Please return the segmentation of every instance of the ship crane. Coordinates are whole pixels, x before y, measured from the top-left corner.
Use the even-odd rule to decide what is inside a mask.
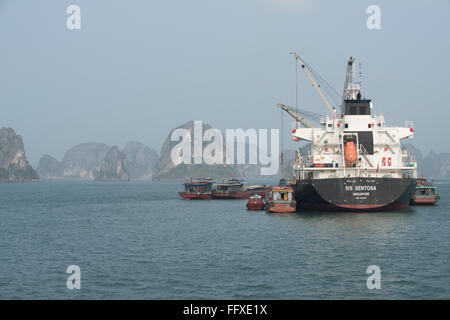
[[[320,118],[320,115],[317,115],[307,111],[296,109],[293,108],[277,102],[277,106],[284,110],[298,122],[302,124],[307,128],[314,128],[318,127],[316,126],[306,119],[305,120],[305,116],[316,119]],[[304,113],[304,115],[301,114]]]
[[[350,57],[347,64],[347,68],[346,72],[344,88],[343,93],[343,98],[341,103],[340,112],[342,114],[344,114],[344,110],[345,100],[361,100],[360,80],[358,83],[356,80],[356,71],[354,67],[354,58]]]
[[[289,52],[294,55],[296,59],[300,62],[300,65],[310,80],[313,86],[317,91],[328,109],[333,116],[333,117],[337,116],[335,111],[332,107],[331,105],[326,98],[321,89],[320,86],[314,78],[310,71],[303,60],[293,51]]]

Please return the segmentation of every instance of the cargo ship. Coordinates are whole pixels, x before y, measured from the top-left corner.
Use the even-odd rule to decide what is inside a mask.
[[[213,179],[203,178],[199,178],[194,181],[192,180],[183,184],[185,189],[184,192],[179,192],[179,194],[183,199],[188,200],[205,200],[212,199],[212,194],[214,183]]]
[[[402,139],[413,139],[414,131],[411,121],[406,121],[403,127],[388,127],[383,115],[373,114],[373,104],[371,100],[362,98],[360,82],[354,66],[354,60],[351,56],[348,62],[343,95],[339,101],[339,111],[332,107],[322,90],[328,83],[321,85],[324,80],[313,71],[296,53],[292,52],[330,112],[328,116],[320,118],[318,126],[307,119],[306,115],[297,109],[280,104],[278,106],[295,118],[292,130],[292,140],[297,141],[305,141],[310,143],[311,150],[302,155],[302,148],[298,149],[295,162],[293,166],[295,198],[299,208],[332,211],[373,211],[402,209],[408,207],[416,190],[417,174],[417,162],[401,145]]]
[[[216,184],[212,193],[212,199],[247,199],[251,196],[256,194],[265,197],[266,192],[270,191],[270,186],[264,185],[253,185],[245,187],[243,181],[238,179],[230,179]]]

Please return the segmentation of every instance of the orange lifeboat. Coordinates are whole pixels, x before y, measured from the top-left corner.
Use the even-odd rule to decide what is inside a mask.
[[[345,162],[347,167],[352,167],[355,163],[357,159],[357,152],[355,144],[353,141],[348,141],[345,146],[344,149],[344,154]]]

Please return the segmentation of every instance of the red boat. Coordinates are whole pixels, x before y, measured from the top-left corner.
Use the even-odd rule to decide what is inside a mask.
[[[250,210],[263,210],[265,206],[264,199],[263,197],[257,194],[256,194],[253,196],[249,197],[249,199],[247,205],[247,209]]]
[[[270,191],[270,186],[264,185],[255,185],[244,187],[243,180],[234,179],[230,179],[225,182],[217,183],[212,193],[213,199],[247,199],[251,196],[257,194],[263,197],[265,197],[266,192]]]
[[[424,178],[420,178],[417,183],[416,190],[413,196],[412,195],[411,204],[414,205],[434,205],[440,198],[440,197],[436,192],[436,187],[432,185],[434,184],[432,182],[430,183]]]
[[[270,192],[267,194],[266,201],[266,211],[273,213],[291,213],[296,211],[296,202],[293,195],[294,189],[290,186],[278,186],[272,188]]]
[[[179,192],[179,195],[186,200],[205,200],[212,199],[212,195],[213,183],[212,179],[197,179],[197,181],[191,181],[184,184],[185,190],[184,192]]]

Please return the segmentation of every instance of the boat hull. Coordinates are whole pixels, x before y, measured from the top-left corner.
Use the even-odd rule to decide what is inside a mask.
[[[296,205],[295,201],[268,201],[266,205],[266,210],[271,213],[291,213],[296,212]]]
[[[256,194],[262,197],[265,197],[267,190],[257,190],[253,191],[245,191],[225,192],[213,192],[212,195],[213,199],[247,199],[252,196]]]
[[[295,186],[295,195],[299,208],[312,210],[333,211],[383,211],[403,209],[408,207],[415,191],[416,183],[416,179],[407,177],[403,178],[339,178],[319,179],[299,180]]]
[[[413,199],[411,201],[411,205],[433,205],[437,202],[438,198],[434,196],[430,197],[413,197]]]
[[[207,200],[212,199],[212,194],[210,193],[190,193],[180,192],[179,194],[183,199],[188,200]]]
[[[247,209],[250,210],[264,210],[265,204],[263,203],[249,203],[251,202],[247,203]]]

